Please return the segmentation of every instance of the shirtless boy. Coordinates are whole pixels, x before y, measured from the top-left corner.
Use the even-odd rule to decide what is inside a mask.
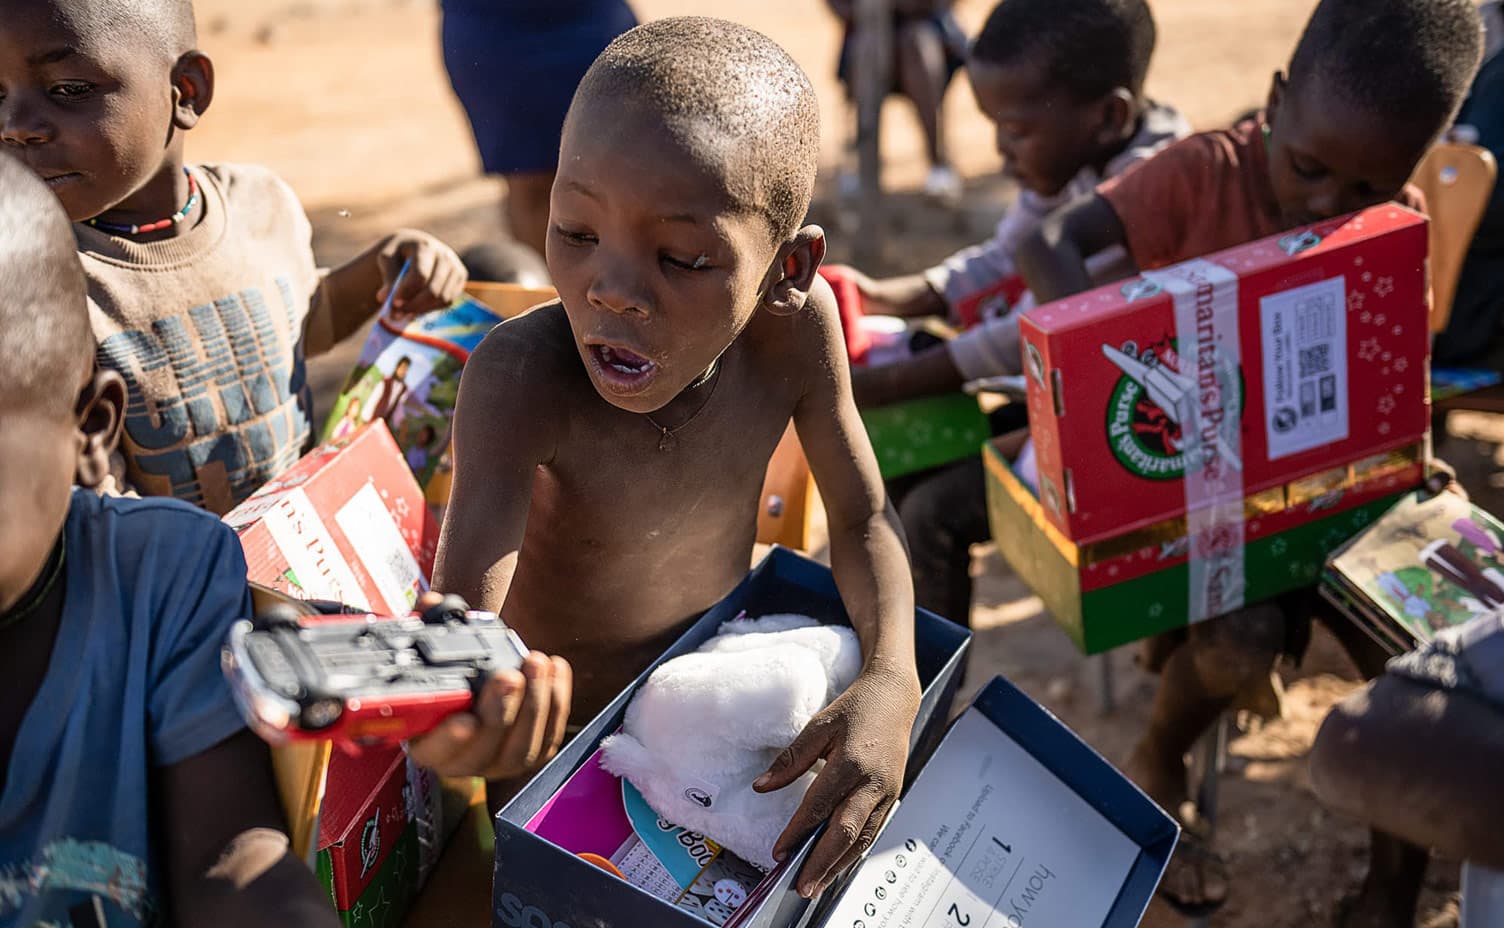
[[[865,653],[864,671],[855,684],[812,722],[756,785],[765,791],[784,787],[821,757],[827,764],[774,851],[781,859],[824,819],[832,821],[801,875],[799,890],[812,897],[871,842],[900,786],[919,690],[914,662],[912,589],[902,539],[854,404],[834,297],[815,275],[826,248],[820,228],[800,225],[811,198],[818,157],[818,103],[807,78],[784,52],[758,32],[709,18],[659,20],[625,34],[603,53],[582,81],[565,124],[546,255],[561,300],[494,329],[467,364],[455,419],[455,479],[434,585],[504,615],[530,645],[565,658],[573,669],[573,720],[583,722],[600,710],[700,615],[741,581],[751,560],[760,491],[769,459],[792,417],[828,508],[834,573]],[[532,668],[515,729],[558,713],[560,662]],[[454,740],[503,737],[499,727],[466,720]],[[425,746],[425,760],[443,748],[444,729]]]

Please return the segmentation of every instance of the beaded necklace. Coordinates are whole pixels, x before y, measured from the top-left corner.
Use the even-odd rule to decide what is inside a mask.
[[[184,173],[188,180],[189,197],[185,205],[173,215],[167,218],[143,225],[121,225],[109,223],[93,218],[86,220],[86,224],[112,235],[143,235],[169,228],[182,222],[192,212],[198,201],[199,193],[196,181],[188,169],[184,167]]]

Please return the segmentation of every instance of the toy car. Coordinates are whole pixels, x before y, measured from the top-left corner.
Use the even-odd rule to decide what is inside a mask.
[[[305,616],[288,606],[272,607],[253,620],[234,623],[222,654],[222,665],[241,711],[251,728],[272,744],[303,740],[329,740],[351,749],[398,743],[429,731],[450,714],[468,709],[486,680],[496,671],[519,668],[528,651],[516,634],[492,613],[471,611],[461,598],[451,596],[422,614],[399,617],[353,614],[333,604],[334,615]]]

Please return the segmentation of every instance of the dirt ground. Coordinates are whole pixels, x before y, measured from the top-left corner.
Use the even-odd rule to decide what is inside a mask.
[[[461,248],[498,235],[499,183],[481,178],[464,116],[450,93],[439,53],[437,3],[425,0],[198,0],[203,45],[217,63],[218,83],[214,109],[189,140],[193,159],[261,162],[279,171],[301,195],[314,222],[316,247],[323,263],[336,263],[399,224],[425,227]],[[1329,924],[1334,903],[1362,876],[1367,850],[1364,830],[1324,813],[1310,792],[1304,758],[1326,709],[1355,686],[1355,673],[1331,639],[1322,636],[1300,670],[1287,672],[1286,718],[1236,734],[1222,791],[1219,840],[1236,874],[1232,899],[1212,923],[1230,928]],[[1149,706],[1154,681],[1136,669],[1127,650],[1113,655],[1116,707],[1106,715],[1099,709],[1099,662],[1084,660],[989,546],[977,550],[978,595],[973,686],[1002,673],[1037,697],[1111,760],[1124,760]],[[1262,101],[1272,72],[1283,63],[1314,0],[1244,0],[1238,3],[1154,0],[1161,36],[1149,92],[1182,108],[1198,126],[1212,126]],[[992,175],[998,165],[988,124],[977,114],[962,76],[947,97],[946,120],[954,158],[969,183],[965,206],[941,212],[912,191],[923,174],[920,143],[913,117],[896,101],[885,112],[884,139],[891,233],[879,271],[917,270],[958,246],[985,237],[1012,193]],[[825,163],[838,163],[849,118],[833,74],[838,30],[817,0],[633,0],[641,18],[703,12],[743,21],[780,40],[811,74],[824,102]],[[1440,447],[1485,505],[1500,505],[1494,474],[1504,429],[1488,416],[1453,416],[1453,437]],[[1456,864],[1433,865],[1418,925],[1452,924]],[[832,258],[848,256],[857,230],[823,195],[814,212],[832,233]],[[350,367],[355,344],[311,366],[314,381],[324,397]],[[981,24],[987,0],[961,0],[957,12],[969,30]],[[1157,902],[1145,924],[1166,927],[1183,923]]]

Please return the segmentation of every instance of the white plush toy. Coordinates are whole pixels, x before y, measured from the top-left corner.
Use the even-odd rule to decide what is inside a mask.
[[[786,788],[761,795],[751,785],[813,717],[853,683],[862,666],[859,644],[851,628],[821,625],[806,616],[778,615],[729,621],[697,651],[666,662],[643,684],[626,711],[623,731],[602,742],[602,766],[631,782],[659,816],[677,825],[705,835],[750,863],[771,870],[773,845],[794,814],[816,773],[811,771]]]

